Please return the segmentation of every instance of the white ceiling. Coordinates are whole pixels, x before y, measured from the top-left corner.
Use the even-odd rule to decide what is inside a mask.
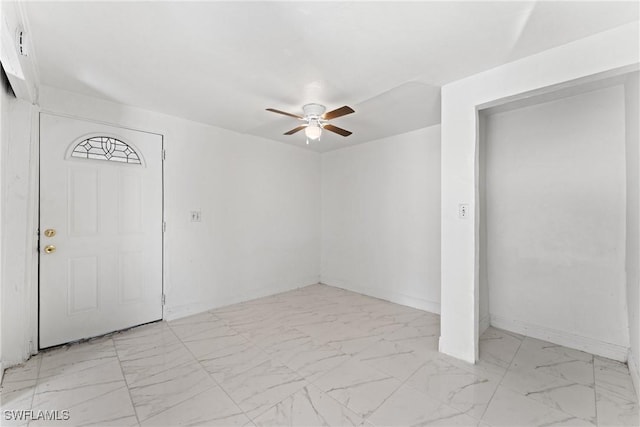
[[[593,34],[639,19],[639,2],[236,2],[28,2],[24,3],[40,83],[300,146],[306,145],[303,132],[288,137],[281,134],[298,125],[294,119],[264,111],[270,107],[299,114],[304,103],[314,102],[326,105],[329,110],[348,104],[357,112],[332,122],[355,133],[346,138],[324,131],[322,140],[308,147],[318,151],[325,151],[413,130],[440,122],[440,85]]]

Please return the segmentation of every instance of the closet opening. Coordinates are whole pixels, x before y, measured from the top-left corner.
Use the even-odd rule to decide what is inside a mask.
[[[621,361],[627,360],[630,343],[629,324],[637,321],[638,297],[629,294],[637,293],[638,247],[638,141],[637,124],[638,72],[633,72],[511,102],[479,111],[478,166],[478,234],[479,334],[482,353],[482,335],[490,326]]]

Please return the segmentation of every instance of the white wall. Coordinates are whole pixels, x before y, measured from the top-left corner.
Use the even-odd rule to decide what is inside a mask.
[[[320,271],[320,154],[272,141],[225,130],[136,108],[116,104],[48,87],[40,87],[40,110],[163,134],[167,157],[165,165],[165,216],[168,225],[165,237],[165,292],[168,298],[164,316],[169,319],[318,282]],[[25,248],[27,242],[35,233],[35,227],[27,227],[26,218],[36,210],[28,201],[27,194],[37,194],[37,188],[28,193],[28,176],[37,170],[37,153],[33,153],[27,137],[25,141],[9,136],[11,153],[3,152],[4,189],[2,230],[3,238],[12,249],[9,255],[4,245],[2,293],[4,303],[2,329],[2,359],[6,366],[24,360],[26,354],[17,360],[9,355],[23,348],[36,338],[36,330],[24,309],[35,305],[28,293],[22,299],[12,298],[15,289],[31,288],[31,296],[38,295],[35,285],[24,280],[30,275],[29,263],[36,260],[35,252]],[[22,140],[31,128],[22,101],[14,101],[15,114],[9,120]],[[194,224],[188,220],[191,210],[202,210],[202,221]],[[12,266],[15,280],[5,281],[7,266]],[[16,235],[7,235],[9,229]],[[4,214],[9,207],[12,213]]]
[[[625,212],[626,206],[624,85],[618,85],[554,101],[487,116],[485,137],[487,282],[490,290],[491,323],[495,326],[620,360],[626,360],[629,341],[626,310],[625,269]]]
[[[626,150],[627,200],[626,223],[627,231],[626,248],[627,296],[630,344],[630,353],[628,359],[629,368],[635,385],[636,392],[640,399],[640,246],[640,131],[639,127],[640,115],[639,102],[640,94],[639,73],[633,73],[627,80],[625,86],[626,122]]]
[[[8,111],[8,107],[11,97],[11,91],[9,82],[3,70],[0,70],[0,197],[1,197],[4,180],[2,176],[4,172],[4,167],[3,163],[4,157],[2,148],[8,139],[8,126],[9,120]],[[2,339],[2,323],[3,288],[1,279],[4,270],[2,245],[3,235],[3,231],[1,217],[1,206],[0,209],[0,384],[1,384],[4,372],[3,362]]]
[[[486,119],[480,118],[478,125],[478,188],[477,200],[478,208],[478,276],[477,280],[478,286],[478,336],[482,335],[490,325],[490,298],[487,267],[487,220],[486,197],[486,139]]]
[[[32,104],[37,98],[37,81],[32,61],[10,49],[14,45],[12,38],[18,28],[23,27],[20,5],[16,2],[1,2],[0,15],[3,30],[2,39],[3,49],[2,60],[13,91],[8,90],[9,84],[3,75],[0,109],[0,126],[2,130],[0,135],[0,296],[0,370],[23,360],[36,351],[37,295],[37,264],[35,255],[37,240],[36,230],[37,226],[37,167],[33,167],[31,160],[37,156],[36,129],[36,109]],[[16,92],[21,99],[16,99],[11,92]]]
[[[276,142],[181,121],[165,133],[168,156],[165,168],[165,201],[168,223],[166,254],[166,285],[168,304],[167,318],[171,318],[316,283],[320,280],[320,154]],[[189,219],[189,210],[202,210],[202,223],[192,223]]]
[[[440,126],[427,128],[323,154],[322,159],[322,282],[328,284],[434,312],[440,313]]]
[[[440,351],[470,362],[477,360],[480,323],[479,302],[479,267],[478,174],[477,165],[478,109],[494,104],[547,91],[605,74],[621,73],[637,66],[639,59],[639,22],[635,22],[566,44],[446,85],[442,89],[442,222],[441,226],[442,288],[442,307]],[[469,203],[471,214],[467,219],[458,219],[457,212],[459,203]]]
[[[1,226],[2,232],[0,242],[1,252],[0,291],[2,295],[1,318],[1,360],[4,367],[21,362],[37,349],[33,331],[37,318],[37,308],[34,304],[35,300],[36,268],[35,260],[36,230],[36,208],[34,203],[37,190],[35,170],[31,168],[30,158],[34,155],[35,145],[33,134],[34,107],[25,101],[9,96],[3,90],[2,101],[2,129],[1,154],[2,164],[0,168],[2,186],[0,190]]]

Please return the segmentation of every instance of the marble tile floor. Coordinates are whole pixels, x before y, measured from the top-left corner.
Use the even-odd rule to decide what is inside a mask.
[[[84,342],[42,352],[21,366],[7,370],[0,390],[1,425],[68,425],[165,426],[184,425],[237,426],[409,426],[417,425],[458,426],[640,426],[638,403],[626,365],[564,347],[492,328],[481,336],[480,362],[474,366],[437,353],[440,319],[437,315],[323,285],[312,286],[203,313],[176,321],[154,323]],[[68,411],[68,420],[14,420],[6,414],[31,409],[33,417],[44,416],[39,411]]]

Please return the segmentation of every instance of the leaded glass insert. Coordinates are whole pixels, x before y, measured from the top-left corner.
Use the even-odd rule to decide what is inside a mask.
[[[71,154],[71,157],[90,159],[112,161],[133,164],[141,164],[141,160],[133,148],[124,142],[112,137],[99,136],[85,139],[76,146]]]

